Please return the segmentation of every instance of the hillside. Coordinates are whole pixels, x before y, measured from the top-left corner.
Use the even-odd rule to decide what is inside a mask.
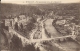
[[[58,4],[46,4],[42,5],[42,4],[37,7],[41,7],[39,8],[44,9],[46,11],[54,11],[54,15],[55,14],[63,16],[61,15],[68,15],[66,16],[71,15],[77,16],[75,15],[80,15],[79,12],[80,7],[80,3],[74,3],[64,4],[60,3]]]
[[[54,14],[62,16],[80,16],[80,12],[79,11],[80,7],[80,3],[64,4],[61,3],[57,4],[53,3],[55,4],[38,4],[34,5],[36,4],[26,5],[20,5],[16,4],[18,5],[14,4],[10,4],[2,3],[1,6],[1,11],[0,15],[1,13],[0,18],[8,15],[17,15],[25,13],[26,14],[30,16],[34,14],[43,15],[49,12],[50,11],[54,11]]]
[[[20,5],[12,4],[8,4],[2,3],[1,6],[1,17],[7,16],[10,15],[14,15],[12,16],[22,14],[26,14],[30,16],[34,13],[35,14],[40,14],[40,11],[37,7],[33,6],[29,5],[31,6],[27,5]]]

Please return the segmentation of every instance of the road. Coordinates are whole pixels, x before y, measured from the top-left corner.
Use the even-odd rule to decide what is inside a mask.
[[[69,36],[64,36],[52,38],[40,39],[34,39],[31,41],[32,43],[35,42],[41,42],[54,40],[61,39],[63,38],[64,39],[68,37],[73,37],[73,35],[67,35]]]

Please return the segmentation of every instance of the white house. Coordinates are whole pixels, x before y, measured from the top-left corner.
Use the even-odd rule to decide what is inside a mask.
[[[19,15],[19,19],[21,20],[26,19],[26,16],[24,15]]]
[[[66,23],[66,20],[58,20],[56,23],[56,24],[61,25]]]

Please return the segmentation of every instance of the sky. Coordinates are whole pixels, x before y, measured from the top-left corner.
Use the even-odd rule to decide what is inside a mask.
[[[1,3],[10,3],[23,4],[35,4],[39,3],[37,4],[42,3],[57,3],[55,2],[62,3],[77,3],[78,2],[79,4],[80,0],[1,0]]]

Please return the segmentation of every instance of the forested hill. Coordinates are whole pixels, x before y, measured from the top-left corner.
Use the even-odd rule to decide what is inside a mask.
[[[71,3],[67,4],[61,4],[63,3],[55,4],[56,3],[50,4],[38,4],[34,5],[36,4],[28,5],[20,5],[16,4],[18,5],[14,4],[11,4],[1,3],[1,10],[0,15],[1,13],[0,18],[8,15],[16,15],[24,13],[28,15],[36,14],[41,15],[43,15],[49,11],[54,11],[54,15],[55,14],[62,16],[69,16],[67,15],[76,16],[80,16],[80,12],[79,11],[80,7],[80,3],[73,3],[69,4]]]
[[[59,15],[63,16],[61,15],[67,15],[65,16],[72,15],[76,15],[74,16],[79,15],[80,15],[79,12],[80,7],[80,3],[71,3],[67,4],[69,3],[64,4],[58,3],[60,4],[51,4],[39,5],[39,8],[45,9],[47,12],[47,10],[50,11],[54,11],[55,14]]]
[[[14,15],[18,15],[24,13],[30,15],[28,14],[32,15],[34,13],[35,14],[39,14],[40,12],[40,11],[37,7],[33,6],[29,5],[31,6],[27,5],[20,5],[16,4],[18,5],[14,4],[8,4],[2,3],[1,6],[1,16]]]

